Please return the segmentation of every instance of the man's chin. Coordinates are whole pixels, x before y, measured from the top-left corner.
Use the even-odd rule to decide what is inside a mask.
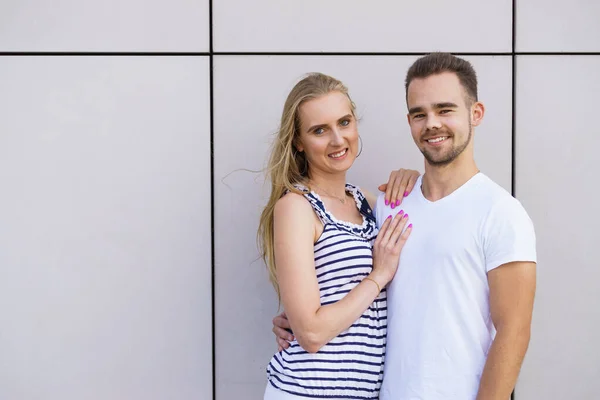
[[[436,157],[432,157],[429,155],[424,155],[429,164],[433,166],[444,166],[449,164],[455,159],[452,157],[447,156],[443,157],[438,156]]]

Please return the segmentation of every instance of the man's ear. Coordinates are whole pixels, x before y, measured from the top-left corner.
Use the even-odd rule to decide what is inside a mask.
[[[471,107],[471,121],[473,126],[477,126],[482,122],[485,112],[485,107],[483,103],[479,102],[475,102]]]

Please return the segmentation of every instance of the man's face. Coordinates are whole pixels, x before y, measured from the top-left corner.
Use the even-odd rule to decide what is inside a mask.
[[[447,72],[413,80],[408,87],[407,102],[409,110],[408,119],[414,141],[430,165],[439,166],[449,164],[461,155],[471,144],[472,126],[478,125],[483,115],[483,106],[479,103],[470,104],[467,94],[455,73]],[[481,111],[480,115],[475,111]]]

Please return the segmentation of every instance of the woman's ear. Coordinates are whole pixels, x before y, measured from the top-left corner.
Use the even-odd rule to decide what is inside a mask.
[[[302,153],[304,150],[303,146],[300,140],[299,141],[298,139],[294,141],[293,145],[295,149],[298,153]]]

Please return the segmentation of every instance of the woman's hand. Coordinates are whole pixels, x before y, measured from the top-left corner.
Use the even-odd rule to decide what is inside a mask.
[[[396,208],[402,203],[402,199],[407,196],[413,189],[417,179],[420,175],[419,171],[407,169],[401,169],[391,172],[388,182],[379,186],[378,188],[381,192],[385,192],[385,204],[387,205],[391,204],[391,208]]]
[[[404,229],[408,221],[408,215],[401,210],[393,218],[390,214],[383,224],[380,230],[373,246],[373,270],[369,276],[378,283],[381,289],[391,281],[397,270],[401,251],[412,230],[412,224],[410,224]]]
[[[277,316],[273,318],[273,326],[272,330],[276,337],[276,341],[278,346],[278,352],[283,350],[289,348],[289,342],[293,341],[294,337],[291,332],[291,327],[287,318],[285,312],[283,312]]]

